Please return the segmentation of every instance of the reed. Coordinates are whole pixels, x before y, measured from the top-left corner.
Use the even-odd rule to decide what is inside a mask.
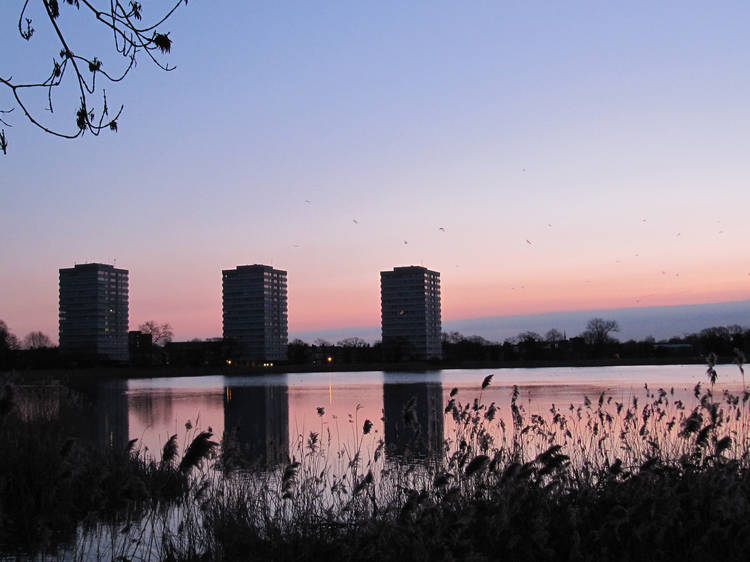
[[[34,452],[56,468],[36,483],[59,494],[40,511],[70,504],[66,540],[30,533],[23,542],[26,553],[53,552],[74,559],[106,558],[170,560],[552,560],[744,560],[750,540],[750,393],[717,392],[717,386],[696,384],[691,401],[675,398],[674,389],[648,388],[625,402],[604,393],[564,407],[552,405],[547,412],[537,412],[521,403],[519,389],[513,388],[508,404],[483,403],[482,396],[492,381],[488,376],[470,397],[452,389],[444,414],[449,436],[438,453],[406,464],[392,460],[383,440],[373,433],[371,420],[360,421],[357,407],[348,420],[328,419],[324,408],[318,408],[320,427],[300,433],[290,448],[290,458],[281,466],[248,468],[238,460],[230,435],[225,435],[220,450],[209,432],[189,427],[179,464],[175,435],[165,444],[160,462],[150,460],[136,448],[110,452],[104,457],[92,457],[45,425],[36,431],[48,441]],[[78,504],[53,484],[73,464],[70,479],[104,495]],[[418,424],[414,408],[407,404],[402,415],[404,424]],[[88,472],[93,462],[104,463],[99,480]],[[8,422],[13,413],[4,416],[2,431],[28,420]],[[4,552],[14,552],[4,523]],[[1,473],[5,484],[22,475]],[[27,528],[35,520],[26,514]],[[21,494],[32,494],[28,484]]]
[[[455,430],[439,458],[404,466],[383,462],[383,445],[371,436],[366,422],[354,450],[344,447],[331,456],[336,441],[313,433],[299,439],[293,461],[281,469],[223,481],[201,504],[200,534],[206,559],[345,560],[461,559],[484,560],[662,560],[680,557],[693,560],[744,560],[750,511],[750,484],[748,434],[748,394],[715,393],[696,384],[694,407],[674,399],[673,389],[649,389],[626,404],[604,394],[563,410],[553,405],[548,415],[530,414],[519,401],[519,389],[514,389],[508,406],[484,405],[479,398],[462,402],[455,388],[444,411]],[[169,550],[178,559],[188,559],[192,553],[181,556],[177,542]],[[376,453],[366,460],[359,453],[371,445]],[[403,422],[413,422],[408,403]],[[478,390],[479,394],[491,383],[486,379]]]
[[[174,436],[165,444],[162,459],[158,462],[139,449],[135,439],[123,445],[102,446],[81,438],[77,431],[85,422],[85,405],[76,393],[61,386],[33,389],[18,387],[10,381],[4,387],[0,417],[0,553],[7,555],[49,556],[74,547],[79,535],[104,525],[142,534],[143,522],[153,518],[170,506],[184,504],[199,479],[189,474],[189,469],[211,456],[211,445],[201,433],[186,452],[177,469],[173,465],[177,454]]]

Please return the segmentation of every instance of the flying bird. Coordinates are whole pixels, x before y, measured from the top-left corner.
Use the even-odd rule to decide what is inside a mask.
[[[532,242],[530,240],[526,239],[526,243],[529,245],[532,245]]]
[[[352,219],[354,224],[358,224],[358,223],[357,219]]]
[[[446,229],[443,227],[439,227],[438,229],[439,231],[446,232]]]
[[[307,199],[305,201],[306,204],[311,204],[311,201]]]
[[[408,241],[407,240],[403,240],[404,245],[407,245],[408,243]]]

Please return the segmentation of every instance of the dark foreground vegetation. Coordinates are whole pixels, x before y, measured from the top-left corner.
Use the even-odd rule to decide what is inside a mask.
[[[0,551],[5,554],[89,559],[218,560],[658,560],[745,560],[750,543],[750,393],[714,392],[715,370],[712,356],[704,385],[697,384],[690,402],[676,398],[671,389],[648,389],[624,403],[604,394],[562,409],[554,406],[545,414],[527,412],[514,392],[508,405],[483,404],[482,393],[491,382],[490,375],[471,397],[452,391],[444,412],[447,438],[439,450],[424,452],[423,442],[429,439],[418,418],[416,401],[407,403],[398,422],[414,443],[398,459],[371,430],[372,423],[353,414],[354,443],[339,443],[327,428],[325,408],[319,408],[320,430],[301,435],[291,447],[291,458],[281,466],[248,468],[251,463],[226,434],[220,448],[208,432],[188,427],[185,438],[172,437],[156,455],[138,449],[134,441],[120,449],[87,441],[85,428],[75,430],[83,403],[67,388],[43,389],[30,401],[29,388],[5,384],[0,399]]]
[[[182,459],[177,459],[178,446],[176,435],[166,443],[159,462],[138,453],[135,440],[128,441],[125,447],[108,446],[114,439],[106,427],[90,427],[86,415],[87,401],[69,389],[56,384],[35,387],[18,386],[6,381],[0,388],[0,554],[53,554],[64,545],[75,544],[77,529],[91,530],[101,523],[125,526],[142,518],[149,510],[158,510],[185,498],[196,481],[190,478],[191,469],[202,460],[205,452],[187,449]],[[196,446],[211,449],[210,433],[196,435]]]

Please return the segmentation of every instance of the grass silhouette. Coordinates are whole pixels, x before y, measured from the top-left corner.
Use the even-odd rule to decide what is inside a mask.
[[[625,404],[604,393],[565,409],[553,406],[544,414],[526,412],[515,387],[507,405],[482,403],[481,396],[492,380],[488,377],[466,401],[453,389],[443,415],[452,429],[438,454],[413,458],[411,463],[393,462],[385,442],[371,431],[372,423],[352,415],[353,440],[340,440],[324,422],[325,410],[319,407],[320,430],[305,433],[292,443],[289,461],[276,469],[252,470],[234,457],[240,454],[226,435],[220,450],[209,433],[194,429],[180,461],[174,436],[169,439],[158,462],[133,448],[97,452],[69,442],[55,421],[66,411],[25,420],[11,405],[1,417],[0,493],[2,550],[7,553],[64,555],[72,559],[247,560],[645,560],[744,560],[750,540],[750,439],[748,391],[714,393],[715,386],[696,385],[689,405],[668,390],[648,388]],[[407,403],[403,413],[404,423],[419,423]]]

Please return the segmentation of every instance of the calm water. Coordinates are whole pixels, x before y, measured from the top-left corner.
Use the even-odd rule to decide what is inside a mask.
[[[236,378],[218,376],[129,380],[103,383],[79,389],[90,405],[84,430],[90,438],[102,444],[125,445],[129,439],[138,439],[141,449],[158,457],[165,440],[176,433],[183,444],[196,429],[211,430],[218,440],[227,430],[248,457],[267,466],[280,464],[299,451],[295,446],[314,432],[334,450],[361,448],[363,455],[372,454],[381,439],[385,442],[386,457],[398,458],[408,451],[412,455],[428,455],[440,451],[444,439],[450,439],[454,430],[452,418],[443,414],[452,388],[459,388],[457,398],[464,404],[480,396],[481,383],[487,375],[494,374],[492,384],[481,393],[481,402],[488,405],[494,401],[499,410],[498,418],[507,418],[513,386],[519,386],[519,403],[527,414],[548,412],[552,404],[564,409],[583,404],[586,396],[595,401],[602,392],[618,401],[627,403],[634,397],[645,397],[644,384],[653,390],[663,388],[688,405],[694,403],[693,388],[697,381],[706,386],[705,366],[676,366],[461,370],[448,370],[419,373],[370,372],[294,374]],[[719,378],[718,391],[727,388],[734,391],[742,388],[742,380],[736,365],[718,366]],[[412,399],[420,430],[418,440],[404,424],[404,409]],[[363,440],[362,427],[366,419],[372,422],[370,434]],[[188,421],[194,430],[186,430]]]

